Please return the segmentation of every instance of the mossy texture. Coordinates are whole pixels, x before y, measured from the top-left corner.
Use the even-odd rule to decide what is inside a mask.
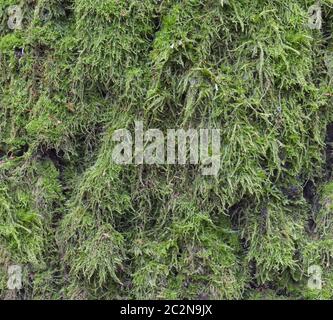
[[[323,21],[321,30],[310,28],[308,11],[314,0],[52,0],[0,0],[0,193],[0,298],[28,299],[333,299],[333,187],[332,183],[333,153],[333,108],[332,104],[333,48],[332,38],[333,2],[319,1]],[[217,177],[202,177],[199,166],[141,165],[118,166],[112,162],[113,132],[120,128],[133,129],[135,120],[142,120],[147,128],[221,128],[221,169]],[[8,265],[23,265],[23,289],[13,293],[6,287]],[[312,265],[321,266],[323,274],[322,291],[308,288],[308,268]],[[23,15],[22,28],[13,30],[8,27],[8,8],[12,5],[21,5]]]

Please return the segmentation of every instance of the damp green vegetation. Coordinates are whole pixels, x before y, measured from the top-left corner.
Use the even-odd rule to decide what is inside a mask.
[[[315,0],[0,0],[0,299],[31,299],[333,299],[333,86],[333,1],[326,0],[315,2],[321,7],[322,25],[320,29],[308,27],[309,11]],[[112,133],[119,128],[133,129],[135,120],[143,120],[146,128],[221,128],[221,169],[216,177],[203,176],[199,166],[143,165],[116,165],[112,160]],[[12,265],[21,265],[23,269],[23,286],[21,290],[9,290],[7,286],[7,268]],[[11,5],[20,5],[23,17],[21,28],[11,29],[8,24]],[[311,266],[321,267],[322,289],[309,286]]]

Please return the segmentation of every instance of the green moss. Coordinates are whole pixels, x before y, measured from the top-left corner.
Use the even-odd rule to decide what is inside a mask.
[[[332,9],[329,1],[322,1],[323,30],[312,30],[307,27],[308,9],[314,2],[306,0],[288,1],[257,0],[199,1],[40,0],[22,3],[23,25],[21,30],[8,29],[8,7],[19,1],[0,1],[0,178],[0,298],[11,295],[6,287],[7,267],[12,264],[21,264],[24,269],[24,291],[26,297],[38,299],[140,298],[145,299],[213,298],[218,299],[332,299],[332,199],[331,164],[332,84],[331,56]],[[149,128],[214,127],[222,129],[221,170],[216,178],[203,177],[197,166],[119,166],[112,163],[112,133],[119,128],[133,129],[135,119],[143,120]],[[307,285],[308,267],[318,265],[323,269],[323,287],[321,291],[310,290]]]

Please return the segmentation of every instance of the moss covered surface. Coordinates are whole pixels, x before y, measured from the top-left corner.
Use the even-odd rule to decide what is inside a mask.
[[[321,30],[308,28],[308,10],[314,1],[304,0],[63,0],[0,0],[0,213],[0,298],[14,295],[7,288],[7,266],[15,264],[23,265],[23,290],[14,293],[15,298],[40,299],[111,299],[118,298],[141,299],[207,299],[333,299],[333,186],[332,180],[333,157],[333,110],[332,106],[333,46],[332,38],[333,6],[330,0],[320,1],[323,23]],[[144,120],[146,127],[163,129],[185,127],[218,127],[222,132],[221,169],[218,177],[204,177],[197,166],[118,166],[111,161],[112,133],[119,128],[132,128],[136,119]],[[308,289],[308,267],[319,264],[323,271],[323,289],[319,290]],[[22,28],[13,30],[8,27],[8,6],[21,4],[23,16]]]

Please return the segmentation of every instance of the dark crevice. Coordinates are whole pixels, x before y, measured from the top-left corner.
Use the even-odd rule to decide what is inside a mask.
[[[64,152],[60,150],[61,151],[57,151],[57,150],[53,148],[49,149],[47,147],[43,146],[40,149],[38,156],[39,158],[44,159],[48,159],[52,161],[55,166],[60,172],[60,173],[63,172],[63,168],[64,168],[67,162],[64,159]]]

